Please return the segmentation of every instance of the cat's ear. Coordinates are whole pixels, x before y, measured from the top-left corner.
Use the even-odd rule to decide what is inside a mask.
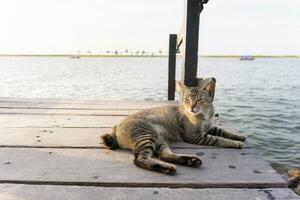
[[[213,78],[211,78],[207,81],[208,82],[204,84],[201,88],[203,90],[209,93],[209,94],[213,99],[214,97],[215,91],[216,79],[212,77]]]
[[[182,81],[176,81],[176,92],[178,92],[181,96],[184,92],[185,91],[188,89],[187,85],[186,87]]]

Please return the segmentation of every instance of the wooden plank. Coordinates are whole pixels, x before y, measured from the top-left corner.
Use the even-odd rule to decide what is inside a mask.
[[[66,129],[60,128],[9,128],[5,129],[0,129],[0,147],[36,147],[67,148],[103,148],[102,143],[100,146],[100,136],[108,132],[108,128],[70,128]]]
[[[22,147],[33,148],[104,148],[103,144],[100,143],[100,136],[108,132],[108,128],[66,128],[68,129],[60,128],[2,128],[0,131],[0,147],[13,147],[18,148]],[[192,149],[213,148],[217,147],[210,147],[198,145],[194,145],[185,143],[172,143],[171,146],[173,148],[187,148]],[[249,148],[249,144],[247,147]]]
[[[41,115],[21,114],[23,115],[15,114],[0,114],[0,127],[4,127],[11,128],[15,127],[22,128],[20,127],[28,128],[32,127],[41,128],[67,128],[76,127],[81,128],[79,127],[104,128],[108,128],[118,123],[122,119],[126,116],[111,115],[105,116],[95,116],[65,115]],[[230,127],[223,118],[216,118],[214,123],[218,126],[226,128]],[[232,131],[236,132],[238,130],[231,128]]]
[[[0,108],[0,116],[1,114],[22,115],[26,114],[29,115],[73,115],[94,116],[125,116],[142,111],[139,109],[127,109],[129,110],[123,109],[54,109],[47,109],[33,108],[29,109],[25,108]],[[221,117],[216,117],[215,120],[217,120],[217,124],[219,124],[219,126],[223,126],[223,124],[229,126],[225,119]]]
[[[33,108],[29,109],[25,108],[0,108],[0,114],[20,114],[41,115],[78,115],[101,116],[105,116],[103,115],[110,116],[125,116],[139,111],[141,110],[128,109],[130,110],[122,109],[123,110],[118,109],[114,110],[102,109],[55,109],[42,109],[36,108],[38,109]]]
[[[43,147],[74,148],[103,148],[103,144],[99,144],[99,137],[108,131],[108,128],[117,123],[119,117],[113,117],[103,116],[99,117],[81,116],[58,116],[16,115],[0,115],[0,126],[9,127],[7,128],[0,128],[0,147]],[[176,143],[171,145],[174,148],[213,148],[215,147],[210,147],[195,145],[184,143]],[[216,118],[215,124],[221,127],[234,132],[238,132],[237,130],[232,128],[221,118]],[[245,147],[249,148],[251,146],[248,142]],[[67,127],[78,127],[76,128],[66,128]],[[81,128],[83,127],[91,127],[89,128]],[[107,128],[101,128],[101,126],[105,127]],[[58,128],[63,126],[64,128]]]
[[[60,128],[0,128],[0,147],[11,147],[44,148],[104,148],[103,144],[100,143],[100,136],[108,132],[108,128],[66,128],[68,129]],[[189,144],[180,142],[171,144],[171,148],[187,148],[192,149],[213,148],[217,148],[198,145]],[[250,148],[250,144],[247,144],[246,148]]]
[[[186,153],[200,155],[204,165],[200,168],[191,168],[178,166],[176,175],[172,176],[145,170],[134,166],[132,162],[133,158],[132,153],[120,150],[114,151],[99,149],[48,149],[26,148],[0,148],[0,159],[2,163],[0,166],[0,183],[53,184],[107,186],[124,187],[172,187],[205,188],[210,187],[214,188],[230,187],[241,188],[274,187],[286,187],[286,182],[270,167],[268,163],[261,159],[253,149],[236,150],[228,149],[174,150],[178,153]]]
[[[99,187],[60,186],[46,185],[31,185],[9,184],[2,184],[0,187],[0,200],[7,200],[49,200],[58,199],[63,200],[86,199],[84,200],[93,199],[108,199],[131,200],[150,199],[165,200],[169,199],[180,200],[184,199],[195,200],[242,200],[252,199],[261,200],[279,199],[284,200],[299,200],[299,197],[289,189],[274,188],[260,189],[196,189],[182,188],[178,189],[160,188],[123,188],[117,187],[113,188]]]
[[[0,127],[5,127],[10,128],[14,127],[21,128],[31,128],[29,127],[38,128],[95,128],[107,128],[111,127],[120,121],[125,116],[83,116],[69,115],[71,116],[65,115],[22,115],[4,114],[0,116]]]
[[[176,105],[179,103],[172,101],[157,102],[155,101],[100,101],[93,103],[88,103],[90,102],[84,103],[76,103],[60,101],[39,101],[41,102],[35,101],[1,101],[0,104],[0,108],[26,108],[30,109],[32,108],[55,109],[107,109],[111,110],[112,109],[143,109],[167,105]]]
[[[173,101],[161,101],[145,100],[141,101],[141,100],[97,100],[88,100],[68,99],[59,99],[39,98],[16,98],[4,97],[0,97],[0,103],[5,102],[9,102],[26,103],[55,103],[74,104],[101,104],[99,105],[106,104],[112,104],[118,102],[122,103],[123,104],[137,104],[135,103],[142,104],[164,104],[173,103]]]

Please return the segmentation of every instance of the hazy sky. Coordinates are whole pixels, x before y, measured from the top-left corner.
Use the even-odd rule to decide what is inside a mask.
[[[180,29],[183,12],[183,0],[0,0],[0,54],[47,54],[74,53],[79,50],[84,51],[90,50],[95,53],[106,50],[123,49],[156,51],[160,49],[167,50],[169,33],[177,33]],[[201,15],[199,54],[287,54],[300,55],[300,0],[211,0],[206,6]]]

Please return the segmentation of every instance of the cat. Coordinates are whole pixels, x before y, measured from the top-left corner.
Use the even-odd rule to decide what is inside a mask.
[[[294,170],[289,170],[288,173],[288,184],[289,188],[292,188],[295,192],[297,194],[300,196],[300,169],[292,169]]]
[[[132,150],[134,154],[134,164],[139,167],[150,170],[162,172],[168,174],[176,174],[176,164],[192,167],[199,167],[203,164],[199,157],[193,155],[177,154],[173,153],[169,147],[169,143],[180,141],[192,144],[209,145],[232,148],[243,148],[243,142],[247,139],[244,135],[230,132],[216,127],[212,125],[214,113],[213,103],[216,79],[211,77],[204,86],[198,87],[188,87],[178,80],[176,84],[176,90],[182,98],[181,103],[177,106],[166,106],[147,109],[128,116],[110,130],[111,131],[101,137],[103,144],[108,148],[113,150],[119,148]],[[158,159],[153,158],[155,155]]]

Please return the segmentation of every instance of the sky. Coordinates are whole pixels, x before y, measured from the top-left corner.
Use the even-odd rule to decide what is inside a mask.
[[[173,33],[178,33],[182,23],[184,7],[184,0],[0,0],[0,54],[71,54],[79,51],[83,52],[90,51],[97,54],[109,50],[127,50],[132,51],[141,50],[158,52],[158,50],[168,51],[168,34]],[[263,55],[300,55],[300,0],[211,0],[205,6],[200,18],[200,28],[199,55],[207,55],[258,54]]]

